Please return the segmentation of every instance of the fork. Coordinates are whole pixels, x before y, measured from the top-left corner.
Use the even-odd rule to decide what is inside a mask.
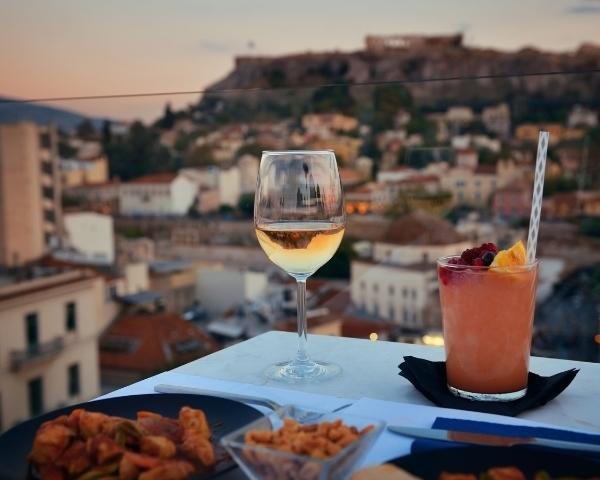
[[[214,397],[224,398],[240,402],[253,404],[265,407],[275,411],[283,407],[283,405],[273,400],[267,398],[243,394],[231,393],[193,387],[165,384],[158,384],[154,386],[154,391],[160,393],[172,393],[187,394],[202,395]],[[332,413],[336,413],[353,405],[351,402],[336,408],[329,412],[306,412],[306,416],[302,417],[302,421],[314,421],[326,414]]]

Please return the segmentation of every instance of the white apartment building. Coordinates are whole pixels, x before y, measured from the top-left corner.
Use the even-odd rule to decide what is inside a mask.
[[[469,247],[469,243],[457,233],[450,223],[432,215],[418,212],[405,216],[392,223],[379,242],[374,242],[371,258],[351,261],[351,299],[355,307],[370,315],[388,320],[405,328],[424,329],[434,326],[439,319],[430,314],[432,306],[437,304],[437,276],[435,262],[438,257],[457,254]]]
[[[159,173],[144,176],[122,184],[119,192],[120,214],[127,216],[184,216],[196,200],[198,189],[197,185],[185,175],[168,173]]]
[[[219,314],[232,307],[256,299],[265,293],[268,283],[268,277],[266,271],[257,271],[218,267],[203,267],[198,269],[196,285],[196,297],[203,307],[213,314]]]
[[[502,188],[517,180],[522,179],[523,173],[511,160],[504,160],[498,162],[496,166],[488,165],[482,165],[475,168],[457,167],[449,169],[445,174],[440,176],[441,185],[443,190],[450,191],[453,195],[454,204],[464,204],[479,207],[488,205],[493,194],[497,189]]]
[[[104,308],[104,282],[102,278],[86,271],[72,271],[0,286],[0,432],[35,415],[69,404],[84,401],[99,394],[99,366],[97,342],[97,334],[103,322]]]
[[[69,250],[65,252],[59,252],[55,255],[62,259],[85,263],[110,265],[115,261],[115,246],[113,220],[112,216],[93,212],[66,212],[63,217],[65,231]]]
[[[242,194],[247,193],[254,193],[256,188],[260,160],[257,157],[247,154],[240,157],[237,163],[240,171],[240,184],[241,182],[240,190]]]
[[[241,192],[241,172],[239,166],[234,166],[227,169],[223,169],[219,170],[218,179],[218,186],[220,201],[221,205],[228,205],[233,207],[237,206]]]
[[[487,130],[496,134],[502,138],[506,138],[510,135],[511,123],[510,109],[509,105],[505,103],[502,103],[497,105],[483,108],[481,115],[481,119]]]

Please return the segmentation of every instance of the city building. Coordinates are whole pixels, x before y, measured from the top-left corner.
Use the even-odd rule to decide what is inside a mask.
[[[197,185],[183,174],[163,173],[158,173],[143,176],[122,184],[119,191],[119,206],[121,215],[128,216],[185,216],[196,200],[197,192]]]
[[[511,126],[510,107],[505,102],[497,105],[483,108],[481,115],[481,120],[487,130],[497,135],[501,138],[508,138],[510,134]]]
[[[578,191],[574,192],[565,192],[557,193],[545,199],[543,205],[543,210],[546,217],[552,219],[560,219],[564,220],[579,216],[600,217],[600,192],[596,191]]]
[[[241,270],[235,268],[213,267],[198,268],[196,286],[196,298],[205,309],[212,314],[220,314],[233,307],[255,299],[262,295],[267,288],[268,278],[265,271]]]
[[[538,141],[540,131],[546,131],[550,133],[549,145],[554,145],[561,142],[565,134],[566,128],[565,126],[559,123],[550,123],[540,124],[526,123],[517,126],[514,136],[519,141],[531,143],[537,143]]]
[[[100,358],[101,380],[103,390],[108,391],[130,384],[157,373],[168,370],[216,351],[219,347],[212,338],[197,327],[175,314],[159,312],[155,313],[147,313],[125,314],[116,319],[103,334],[100,340]]]
[[[390,195],[390,192],[384,183],[369,182],[369,183],[353,188],[345,193],[345,206],[347,214],[359,214],[363,215],[369,213],[383,213],[392,205],[394,200]]]
[[[6,429],[31,417],[62,406],[87,400],[99,394],[99,380],[97,334],[104,317],[104,282],[102,278],[88,271],[69,271],[6,284],[0,287],[0,430]]]
[[[245,154],[239,158],[237,164],[240,171],[240,190],[242,194],[249,193],[254,194],[256,188],[259,166],[260,160],[256,157],[249,154]]]
[[[456,126],[460,126],[465,125],[471,123],[475,120],[475,115],[473,111],[470,107],[464,106],[453,106],[448,108],[445,115],[446,121],[451,125]]]
[[[150,274],[150,290],[161,294],[164,300],[164,305],[167,311],[179,313],[193,305],[196,300],[196,281],[198,269],[197,265],[192,262],[172,260],[153,261],[149,266]]]
[[[104,155],[100,155],[92,158],[78,158],[60,159],[60,164],[62,187],[66,189],[83,185],[96,184],[103,184],[107,182],[109,178],[108,171],[108,160]]]
[[[115,259],[115,246],[112,216],[93,212],[79,211],[65,212],[63,217],[65,233],[65,248],[54,254],[59,257],[77,262],[104,265],[111,265]]]
[[[598,113],[590,109],[580,105],[575,105],[570,112],[567,119],[567,125],[569,128],[582,127],[591,128],[595,127],[598,123]]]
[[[478,166],[478,152],[471,148],[467,148],[463,149],[460,149],[455,152],[456,165],[460,167],[472,168],[473,169]]]
[[[48,250],[59,245],[62,219],[60,179],[59,175],[57,147],[57,135],[55,127],[41,127],[29,122],[0,125],[0,266],[11,267],[18,266],[39,258]]]
[[[341,184],[344,189],[353,187],[363,182],[364,179],[360,172],[354,169],[346,167],[341,167],[343,168],[339,168],[339,173]]]
[[[460,47],[463,43],[463,34],[441,35],[400,35],[367,35],[365,38],[365,47],[367,51],[378,52],[384,52],[389,50],[404,49],[415,49],[437,47]]]
[[[303,115],[301,123],[307,134],[314,135],[324,138],[330,137],[333,132],[349,132],[357,130],[359,123],[357,118],[337,113],[312,113]]]
[[[362,156],[355,160],[354,164],[354,168],[359,172],[364,180],[368,180],[372,178],[373,170],[373,161],[370,157]]]
[[[221,205],[227,205],[233,207],[237,206],[241,192],[241,172],[239,166],[235,166],[225,169],[220,169],[218,173],[218,185],[219,197]]]
[[[155,242],[150,238],[145,237],[131,238],[127,238],[119,235],[116,240],[116,262],[118,266],[122,266],[128,263],[133,263],[138,262],[149,263],[155,260]]]
[[[118,205],[119,193],[121,183],[117,180],[102,183],[86,184],[63,189],[66,197],[83,202],[91,204],[111,204]]]
[[[492,200],[492,211],[494,215],[506,219],[517,219],[528,218],[531,211],[532,195],[532,191],[530,186],[522,182],[515,182],[497,190],[493,193]]]
[[[200,187],[197,198],[196,207],[197,212],[201,214],[206,214],[218,211],[221,204],[219,190],[217,189],[206,187]]]
[[[351,301],[358,311],[375,318],[385,319],[407,329],[422,330],[439,326],[439,314],[434,307],[437,303],[437,276],[435,264],[436,259],[442,256],[458,254],[470,246],[450,223],[435,216],[419,212],[406,215],[391,223],[380,240],[373,243],[372,257],[368,259],[353,260],[351,264]]]

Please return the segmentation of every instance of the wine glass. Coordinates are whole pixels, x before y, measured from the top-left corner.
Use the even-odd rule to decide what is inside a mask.
[[[292,383],[325,380],[341,373],[341,368],[335,364],[311,360],[306,350],[307,336],[306,307],[306,282],[308,277],[314,273],[331,258],[339,246],[345,230],[345,215],[342,189],[335,156],[332,150],[319,151],[270,151],[263,152],[259,170],[254,209],[255,229],[259,243],[270,260],[297,280],[298,350],[293,360],[272,365],[266,371],[268,378]]]

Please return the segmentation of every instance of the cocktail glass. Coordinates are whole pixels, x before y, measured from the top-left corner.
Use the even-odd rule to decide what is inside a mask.
[[[438,275],[443,324],[448,389],[457,396],[473,400],[494,401],[511,401],[522,397],[526,394],[528,374],[538,269],[538,260],[530,264],[507,267],[483,267],[459,265],[449,262],[453,257],[443,257],[438,260]]]

